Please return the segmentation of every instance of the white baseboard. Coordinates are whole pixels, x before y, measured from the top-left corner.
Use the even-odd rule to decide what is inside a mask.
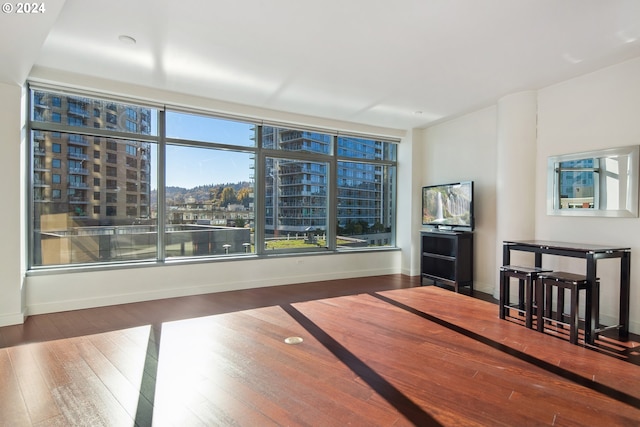
[[[7,326],[22,324],[26,318],[26,317],[25,313],[17,313],[15,314],[7,314],[0,316],[0,327]]]
[[[384,275],[397,274],[397,270],[389,269],[380,269],[376,270],[361,270],[350,272],[327,273],[281,277],[268,279],[245,280],[236,282],[210,283],[185,287],[167,288],[153,291],[135,292],[123,294],[101,295],[91,298],[62,300],[38,304],[28,305],[26,311],[27,315],[35,315],[113,305],[187,296],[221,292],[292,284],[310,282],[351,278]]]

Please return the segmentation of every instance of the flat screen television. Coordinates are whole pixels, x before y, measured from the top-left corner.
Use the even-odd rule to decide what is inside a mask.
[[[445,230],[470,231],[474,230],[474,220],[473,181],[466,181],[456,183],[426,186],[422,190],[422,224],[426,227]]]

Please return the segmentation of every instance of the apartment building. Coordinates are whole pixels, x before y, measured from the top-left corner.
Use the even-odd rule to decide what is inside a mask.
[[[303,162],[282,159],[268,162],[266,174],[269,178],[266,187],[266,228],[277,233],[304,233],[312,229],[321,231],[327,228],[328,166],[321,162]],[[394,182],[393,178],[385,175],[390,173],[385,166],[355,161],[339,161],[336,168],[338,200],[337,213],[338,234],[360,237],[368,233],[388,233],[392,229]],[[304,151],[327,154],[332,150],[333,139],[325,133],[265,127],[262,133],[264,147],[281,149],[287,151]],[[338,154],[358,159],[377,160],[395,158],[395,146],[373,139],[350,137],[339,137]],[[388,244],[392,236],[388,234],[381,240],[387,240],[382,244]],[[394,151],[389,154],[385,150]],[[279,170],[279,175],[273,172]]]
[[[135,218],[148,218],[150,214],[150,147],[148,143],[132,140],[119,140],[83,134],[83,128],[94,129],[104,129],[149,135],[151,131],[151,115],[150,110],[60,94],[36,91],[33,97],[33,121],[69,126],[70,133],[37,130],[33,131],[34,149],[34,197],[36,217],[64,213],[79,226],[132,223]]]

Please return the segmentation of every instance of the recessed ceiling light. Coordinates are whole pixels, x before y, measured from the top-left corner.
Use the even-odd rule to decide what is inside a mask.
[[[136,44],[136,39],[130,36],[126,35],[119,35],[118,38],[120,41],[126,44]]]

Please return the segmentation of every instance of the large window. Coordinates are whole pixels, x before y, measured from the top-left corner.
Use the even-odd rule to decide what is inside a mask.
[[[79,96],[70,96],[43,91],[32,91],[31,126],[34,180],[38,183],[38,191],[34,191],[32,199],[31,267],[44,266],[146,260],[157,258],[157,239],[152,210],[152,182],[157,166],[157,137],[158,109],[110,102],[110,113],[114,118],[106,131],[106,101]],[[136,110],[140,128],[146,128],[144,135],[133,133],[119,117],[127,117],[127,110]],[[140,140],[141,135],[150,139]],[[112,137],[117,132],[118,138]]]
[[[372,139],[349,137],[338,137],[337,185],[337,224],[336,247],[347,248],[374,246],[389,246],[394,244],[395,228],[395,197],[396,153],[394,144]]]
[[[124,263],[198,257],[238,257],[289,252],[332,251],[395,245],[395,143],[307,129],[268,126],[258,121],[230,119],[191,112],[94,98],[78,94],[31,89],[31,106],[30,267]]]
[[[166,150],[165,219],[165,234],[164,245],[166,258],[198,256],[225,256],[255,253],[255,208],[254,204],[255,132],[256,126],[252,123],[234,121],[168,110],[166,116],[167,145]]]
[[[264,230],[265,250],[315,250],[328,247],[326,237],[328,221],[328,178],[329,164],[325,162],[315,162],[308,160],[296,160],[285,158],[266,157],[264,172],[265,192],[264,196],[265,202],[264,216],[265,222]]]
[[[198,147],[175,145],[169,144],[167,148],[165,200],[165,228],[166,232],[165,247],[167,257],[199,256],[241,254],[254,252],[254,243],[253,234],[254,226],[253,181],[252,177],[254,154],[249,152],[221,150],[208,147]]]

